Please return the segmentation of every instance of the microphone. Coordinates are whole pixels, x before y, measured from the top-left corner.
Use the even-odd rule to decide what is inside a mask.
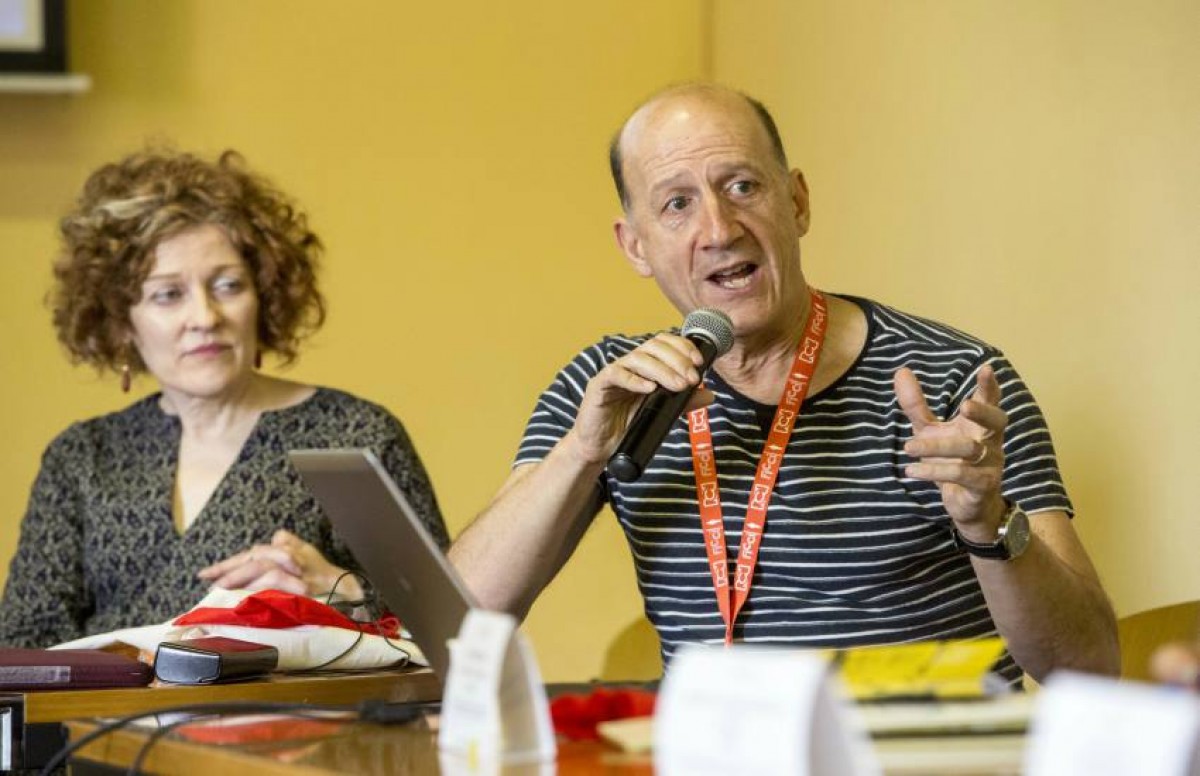
[[[660,385],[644,399],[626,430],[625,435],[607,464],[607,472],[619,482],[633,482],[639,478],[674,423],[679,418],[695,390],[695,386],[680,392],[671,392]],[[717,358],[730,350],[734,342],[733,323],[725,313],[711,308],[701,308],[687,314],[680,333],[698,347],[704,359],[698,370],[702,378]]]

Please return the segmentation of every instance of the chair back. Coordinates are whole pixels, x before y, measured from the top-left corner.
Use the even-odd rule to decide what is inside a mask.
[[[1145,681],[1150,680],[1150,659],[1156,649],[1163,644],[1173,641],[1194,641],[1200,633],[1200,601],[1192,601],[1153,609],[1120,618],[1118,625],[1122,665],[1121,678]]]
[[[640,616],[624,628],[613,640],[606,651],[599,678],[603,681],[621,682],[626,681],[651,681],[661,678],[663,669],[658,636],[652,625],[644,616]]]

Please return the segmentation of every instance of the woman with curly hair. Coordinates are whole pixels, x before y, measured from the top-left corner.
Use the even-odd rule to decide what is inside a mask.
[[[0,645],[40,647],[125,627],[161,622],[194,606],[210,584],[231,588],[273,588],[314,596],[336,587],[353,598],[362,591],[352,576],[338,580],[357,566],[285,456],[290,448],[373,448],[443,547],[448,539],[428,477],[400,421],[381,407],[340,391],[279,379],[257,371],[265,353],[291,363],[303,338],[323,323],[325,307],[314,278],[321,243],[289,200],[229,150],[213,163],[186,153],[146,151],[102,167],[89,177],[75,208],[60,222],[64,248],[54,267],[53,318],[60,340],[74,360],[119,375],[124,390],[143,372],[157,381],[159,391],[118,412],[74,424],[48,445],[35,483],[0,607]]]

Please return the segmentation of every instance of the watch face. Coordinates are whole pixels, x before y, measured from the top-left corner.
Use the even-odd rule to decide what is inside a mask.
[[[1030,529],[1027,515],[1018,507],[1014,506],[1009,515],[1004,536],[1004,543],[1008,550],[1010,558],[1015,558],[1024,552],[1030,541]]]

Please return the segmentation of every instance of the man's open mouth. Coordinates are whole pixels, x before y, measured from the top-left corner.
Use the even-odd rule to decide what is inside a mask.
[[[747,262],[739,264],[708,276],[708,280],[717,284],[724,288],[734,290],[744,288],[749,285],[758,268],[755,264]]]

